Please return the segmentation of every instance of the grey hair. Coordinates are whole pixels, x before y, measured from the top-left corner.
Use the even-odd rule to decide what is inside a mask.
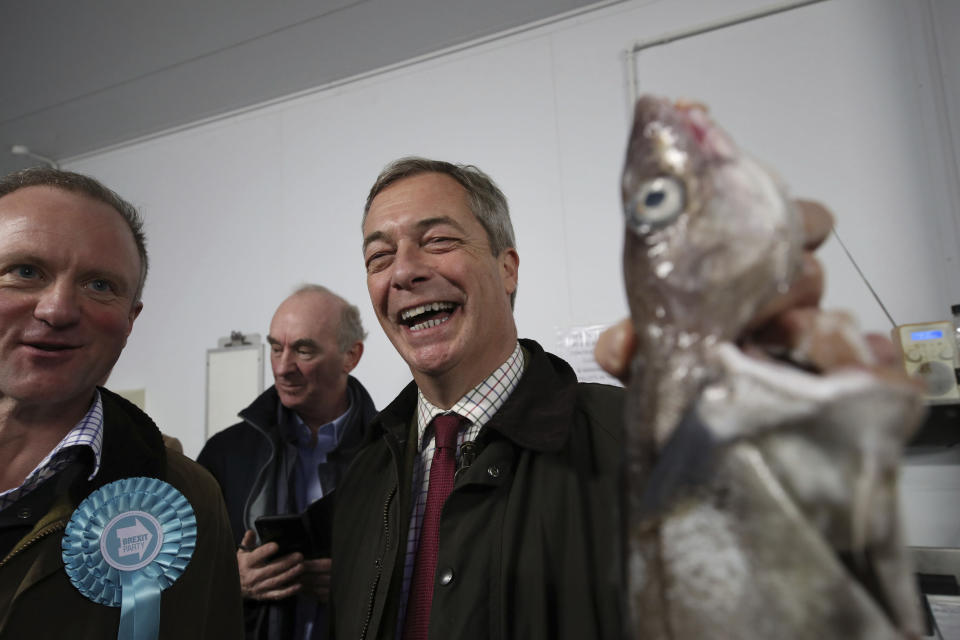
[[[341,353],[346,353],[355,343],[364,341],[367,335],[362,325],[359,309],[326,287],[316,284],[308,283],[298,287],[291,295],[297,295],[307,293],[315,293],[324,294],[332,297],[341,303],[340,319],[337,330],[337,343]]]
[[[427,173],[438,173],[448,175],[454,179],[465,189],[470,210],[486,232],[491,252],[495,257],[500,255],[505,249],[516,248],[515,235],[510,217],[507,199],[495,182],[485,173],[474,165],[464,165],[419,157],[411,156],[398,159],[386,166],[379,175],[370,190],[366,200],[361,227],[365,222],[372,203],[378,194],[397,181]],[[516,290],[511,296],[511,306],[513,306],[516,295]]]
[[[140,301],[148,271],[148,257],[142,219],[134,206],[94,178],[82,174],[46,167],[33,167],[6,175],[0,179],[0,198],[23,188],[34,186],[47,186],[61,189],[69,192],[78,193],[109,205],[119,213],[127,225],[133,237],[141,263],[138,283],[134,298],[135,303]]]

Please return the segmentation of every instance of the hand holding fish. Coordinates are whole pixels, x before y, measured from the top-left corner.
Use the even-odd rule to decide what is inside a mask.
[[[918,423],[923,407],[916,389],[891,364],[890,343],[862,336],[849,315],[821,311],[818,306],[823,289],[822,268],[811,252],[827,236],[833,219],[817,203],[790,200],[776,177],[736,147],[700,106],[642,97],[637,104],[622,182],[625,222],[624,269],[631,319],[603,336],[597,347],[598,362],[622,378],[630,363],[626,447],[626,562],[630,637],[646,640],[706,638],[899,638],[918,630],[917,603],[897,517],[896,481],[901,444]]]

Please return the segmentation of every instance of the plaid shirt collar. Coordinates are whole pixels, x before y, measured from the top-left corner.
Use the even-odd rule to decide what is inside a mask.
[[[475,438],[480,429],[492,418],[513,392],[518,384],[522,375],[524,366],[524,358],[519,342],[506,361],[478,385],[466,394],[448,411],[432,405],[419,389],[417,414],[418,426],[418,439],[421,450],[425,445],[425,433],[429,424],[436,415],[446,413],[455,413],[469,420],[467,439]]]
[[[45,481],[58,473],[78,458],[83,447],[90,447],[94,456],[94,468],[87,480],[93,479],[100,470],[103,432],[103,407],[99,390],[96,390],[94,400],[89,410],[84,416],[66,435],[57,445],[30,473],[20,486],[0,494],[0,510],[5,508],[33,490]]]

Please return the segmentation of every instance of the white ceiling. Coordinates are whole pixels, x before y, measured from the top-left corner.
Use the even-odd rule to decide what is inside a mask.
[[[0,0],[0,165],[0,175],[38,162],[9,152],[13,145],[26,145],[32,152],[60,160],[322,85],[479,38],[603,2],[590,0],[113,0]]]

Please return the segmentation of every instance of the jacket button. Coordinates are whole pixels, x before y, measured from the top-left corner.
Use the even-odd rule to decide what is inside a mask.
[[[450,584],[453,580],[454,576],[454,571],[450,568],[444,568],[440,574],[439,581],[442,586],[446,586]]]
[[[487,471],[488,475],[492,478],[498,478],[501,474],[501,467],[497,464],[493,464],[488,467]]]
[[[32,515],[32,509],[24,507],[20,509],[17,513],[17,517],[20,519],[29,519]]]

